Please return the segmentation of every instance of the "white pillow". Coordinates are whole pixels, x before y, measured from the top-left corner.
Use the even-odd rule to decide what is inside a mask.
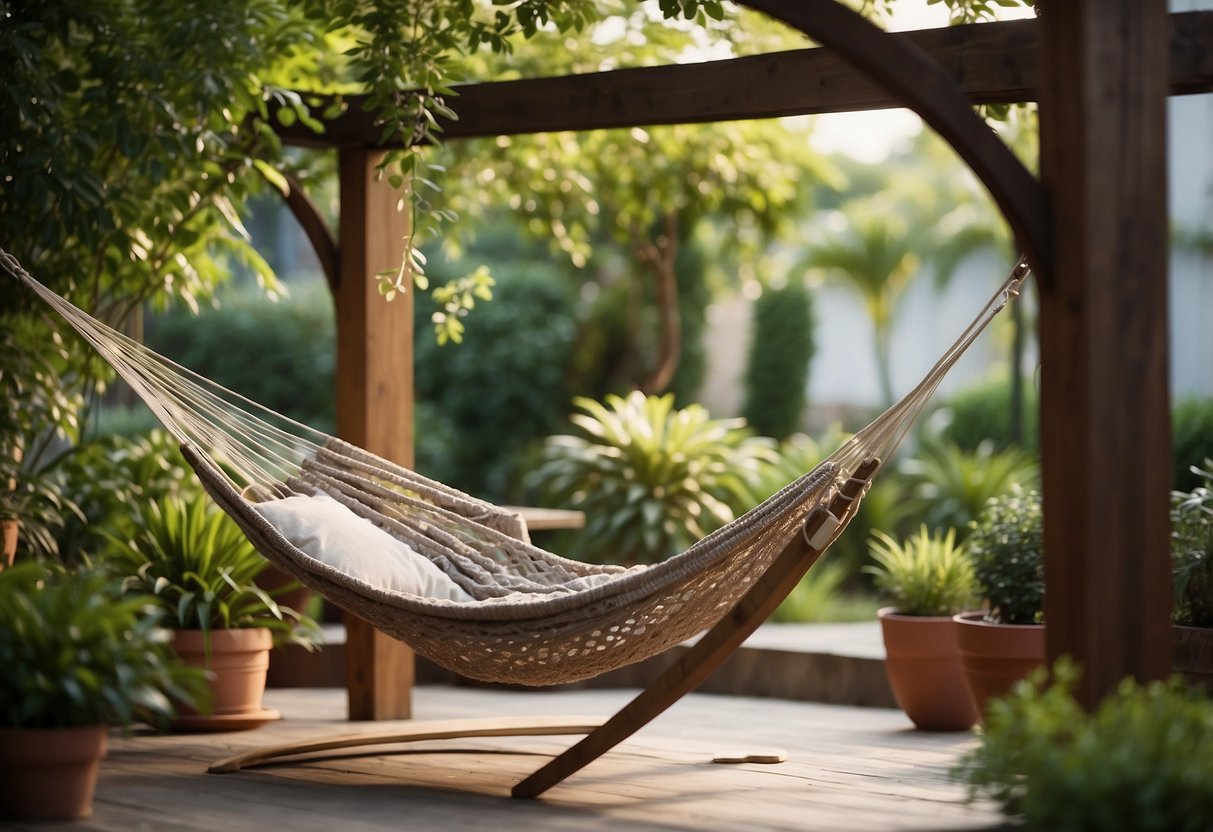
[[[437,566],[405,543],[398,540],[327,495],[318,494],[314,496],[301,495],[259,503],[254,506],[287,540],[309,555],[345,574],[377,588],[437,599],[467,602],[475,600]]]

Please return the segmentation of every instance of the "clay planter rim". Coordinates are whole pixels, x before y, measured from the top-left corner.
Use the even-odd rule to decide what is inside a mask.
[[[954,628],[953,615],[931,616],[911,615],[898,612],[895,607],[878,608],[877,614],[887,651],[892,646],[904,655],[938,655],[943,649],[953,653],[957,648],[954,638],[950,640],[950,644],[945,647],[929,643],[939,640],[940,628],[947,624],[950,628]]]
[[[272,647],[273,639],[271,631],[263,626],[252,628],[210,629],[209,636],[211,649],[256,651],[261,650],[268,650]],[[172,643],[175,649],[184,652],[204,652],[206,648],[206,632],[196,629],[174,630]]]
[[[984,612],[977,611],[958,614],[952,618],[958,625],[958,639],[962,653],[976,641],[980,641],[985,645],[994,645],[992,649],[1005,656],[1028,659],[1044,654],[1045,644],[1045,624],[1005,624],[986,621]],[[984,647],[981,652],[992,648]]]

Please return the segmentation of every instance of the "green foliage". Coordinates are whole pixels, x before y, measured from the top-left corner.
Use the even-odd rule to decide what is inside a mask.
[[[1048,686],[1042,669],[1016,687],[1008,697],[990,703],[979,746],[963,758],[957,773],[974,795],[987,794],[1002,805],[1003,811],[1032,829],[1068,831],[1202,832],[1213,827],[1213,753],[1213,700],[1185,688],[1178,680],[1141,686],[1127,679],[1089,715],[1073,697],[1078,671],[1064,660],[1053,668],[1054,683]]]
[[[462,345],[441,347],[423,334],[416,339],[415,395],[423,407],[417,411],[418,460],[427,474],[465,490],[498,500],[508,498],[520,453],[556,429],[569,400],[567,376],[575,333],[574,302],[569,284],[549,266],[524,262],[515,268],[499,269],[498,297],[469,320]],[[416,311],[417,320],[428,317],[430,311],[422,303]]]
[[[1039,447],[1038,413],[1039,409],[1037,391],[1030,379],[1024,379],[1021,423],[1023,433],[1021,442],[1015,442],[1011,425],[1011,385],[1005,374],[977,383],[950,396],[941,408],[950,414],[950,419],[940,432],[941,437],[967,451],[976,450],[983,442],[992,442],[995,449],[1000,450],[1017,445],[1031,452]]]
[[[991,500],[978,518],[968,542],[981,592],[989,600],[990,610],[986,618],[994,622],[1008,624],[1035,624],[1042,620],[1044,598],[1043,517],[1039,493],[1015,488],[1011,493]]]
[[[59,535],[61,557],[69,561],[80,561],[105,548],[110,537],[131,533],[143,506],[172,495],[193,500],[202,494],[201,486],[180,455],[177,442],[167,431],[156,429],[141,437],[130,438],[111,436],[85,442],[64,454],[54,467],[57,486],[63,497],[78,506],[81,514],[71,516]]]
[[[675,410],[672,395],[649,398],[636,391],[625,397],[608,395],[603,403],[581,397],[573,401],[580,411],[570,417],[577,434],[549,437],[543,461],[533,478],[553,502],[586,511],[583,555],[590,560],[627,563],[654,562],[677,553],[734,518],[740,505],[753,505],[752,482],[758,469],[772,460],[771,441],[751,436],[741,420],[715,420],[698,404]]]
[[[1175,621],[1180,624],[1199,627],[1213,627],[1213,458],[1206,458],[1203,469],[1194,467],[1193,471],[1203,482],[1189,492],[1173,492],[1171,513],[1172,531],[1172,554],[1175,600]]]
[[[129,724],[136,720],[164,723],[173,715],[173,702],[204,705],[206,688],[200,671],[183,667],[167,646],[169,633],[159,627],[159,612],[148,596],[124,595],[120,581],[99,572],[71,572],[34,563],[22,563],[0,572],[0,723],[6,727],[52,728],[88,726],[104,723]]]
[[[949,528],[945,534],[932,533],[924,523],[916,534],[901,543],[879,530],[873,532],[869,544],[874,564],[864,570],[873,576],[876,587],[891,598],[897,612],[904,615],[929,616],[953,615],[969,608],[977,594],[976,573],[964,544],[957,544],[955,530]]]
[[[948,441],[930,441],[924,443],[914,455],[903,460],[899,469],[902,484],[907,494],[906,514],[919,518],[934,530],[951,529],[959,530],[962,540],[966,537],[972,523],[991,499],[1007,494],[1016,486],[1027,488],[1037,486],[1039,479],[1039,465],[1034,457],[1014,447],[995,452],[993,442],[982,442],[971,453]]]
[[[799,429],[809,378],[809,370],[815,351],[811,297],[804,282],[794,281],[782,288],[765,290],[753,306],[753,328],[744,380],[745,392],[744,417],[758,433],[782,440]]]
[[[126,577],[127,590],[152,596],[165,612],[168,624],[175,629],[198,629],[208,634],[212,629],[263,627],[271,629],[279,642],[284,640],[310,647],[316,639],[315,624],[295,611],[281,606],[253,581],[267,564],[233,521],[217,509],[204,494],[185,499],[172,495],[150,503],[126,537],[110,536],[111,549],[105,554],[109,567]]]
[[[75,437],[78,432],[79,397],[68,392],[60,383],[68,350],[63,340],[57,336],[49,338],[30,322],[20,318],[0,319],[0,519],[20,518],[22,530],[18,549],[20,557],[53,558],[59,554],[58,535],[68,520],[79,510],[59,493],[49,470],[57,444]]]
[[[876,599],[867,595],[846,591],[845,586],[851,572],[849,565],[842,560],[829,560],[813,567],[780,605],[772,615],[770,620],[781,623],[851,622],[870,621],[875,617],[878,606]]]
[[[147,321],[145,339],[148,346],[193,371],[271,409],[322,430],[331,431],[334,425],[335,328],[331,298],[322,281],[294,286],[290,299],[271,303],[259,292],[249,288],[224,294],[221,305],[196,315],[179,306],[166,314],[151,316]]]
[[[1172,411],[1172,434],[1173,488],[1182,491],[1190,491],[1200,485],[1202,476],[1192,470],[1192,461],[1213,458],[1213,398],[1189,398],[1175,404]]]

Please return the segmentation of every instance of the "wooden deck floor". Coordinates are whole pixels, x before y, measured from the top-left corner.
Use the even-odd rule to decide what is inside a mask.
[[[535,802],[507,798],[509,787],[573,739],[568,737],[472,740],[425,744],[423,753],[331,758],[224,775],[205,774],[208,762],[256,746],[378,727],[345,722],[343,690],[270,690],[265,703],[281,711],[285,719],[253,731],[225,734],[115,737],[98,786],[94,817],[77,824],[55,824],[55,829],[126,830],[349,831],[391,829],[510,830],[981,830],[1001,828],[1000,817],[989,803],[966,804],[962,788],[948,780],[947,770],[974,740],[970,734],[921,734],[897,711],[700,694],[688,697],[630,740]],[[541,714],[609,715],[629,697],[628,691],[510,692],[422,686],[414,697],[417,718]],[[787,752],[789,761],[776,765],[722,765],[709,762],[715,752],[737,748],[753,751],[776,747]]]

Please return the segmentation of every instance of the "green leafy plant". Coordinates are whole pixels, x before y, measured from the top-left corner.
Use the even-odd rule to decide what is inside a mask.
[[[168,648],[169,633],[160,627],[161,612],[151,597],[123,593],[121,581],[98,571],[71,571],[27,561],[0,573],[0,726],[36,728],[78,727],[106,723],[128,724],[137,720],[163,724],[173,715],[173,702],[205,705],[205,687],[202,672],[183,667]]]
[[[811,295],[803,281],[794,281],[783,287],[765,291],[755,302],[753,310],[753,330],[745,375],[745,402],[743,413],[749,424],[759,433],[782,440],[799,429],[801,416],[805,408],[810,366],[815,352]]]
[[[1189,492],[1177,491],[1172,494],[1172,555],[1175,597],[1175,621],[1180,624],[1199,627],[1213,627],[1213,457],[1204,460],[1204,468],[1193,466],[1192,471],[1202,483]]]
[[[64,391],[60,383],[61,362],[67,351],[61,338],[46,340],[29,322],[12,318],[0,319],[0,520],[18,519],[22,528],[18,552],[24,557],[56,557],[59,551],[58,536],[70,516],[78,512],[76,506],[61,494],[51,474],[54,446],[65,439],[73,438],[77,431],[78,399]]]
[[[570,417],[579,434],[549,437],[544,459],[534,477],[552,501],[586,511],[585,557],[627,563],[654,562],[678,552],[734,518],[740,505],[753,505],[752,482],[761,464],[771,462],[773,453],[771,440],[753,437],[745,428],[743,420],[716,420],[699,404],[675,410],[672,395],[656,397],[634,392],[625,397],[608,395],[603,403],[583,398],[574,399],[580,411]]]
[[[908,495],[907,512],[924,520],[933,529],[956,529],[963,540],[974,521],[990,499],[1009,493],[1014,486],[1033,487],[1039,481],[1039,466],[1034,456],[1013,447],[998,451],[991,441],[980,442],[974,450],[968,451],[949,441],[932,440],[924,443],[915,455],[902,461],[899,471]]]
[[[1072,664],[1063,660],[1054,667],[1051,685],[1042,668],[1003,699],[993,701],[987,712],[980,746],[964,757],[956,773],[974,795],[987,794],[1002,805],[1004,811],[1031,829],[1096,831],[1131,830],[1141,832],[1202,832],[1213,827],[1213,753],[1213,701],[1183,686],[1178,680],[1141,686],[1127,679],[1089,715],[1073,697],[1078,673]]]
[[[1043,516],[1039,492],[1014,488],[1011,493],[992,499],[976,521],[968,542],[980,590],[989,603],[988,621],[1006,624],[1033,624],[1042,621],[1044,599]]]
[[[845,561],[835,559],[816,565],[797,585],[772,615],[772,620],[781,623],[850,622],[870,621],[875,617],[879,604],[872,594],[847,590],[846,584],[853,571]]]
[[[107,562],[114,570],[126,576],[125,585],[129,591],[153,596],[166,612],[166,624],[177,630],[197,629],[207,633],[214,629],[265,627],[274,632],[276,639],[313,647],[317,634],[316,623],[295,611],[279,605],[270,594],[253,582],[267,563],[228,516],[217,510],[203,494],[184,499],[174,494],[151,503],[129,537],[111,536]]]
[[[55,465],[55,477],[63,496],[77,506],[81,513],[69,516],[59,536],[61,558],[74,561],[85,560],[87,553],[103,550],[112,535],[132,534],[143,506],[172,494],[190,498],[202,495],[202,488],[180,454],[177,441],[165,430],[155,429],[141,436],[131,438],[108,436],[84,442],[64,454]]]
[[[939,410],[946,412],[947,422],[940,431],[941,437],[965,450],[974,451],[984,442],[991,442],[999,450],[1017,445],[1026,450],[1034,450],[1039,447],[1038,428],[1038,396],[1035,384],[1029,378],[1024,378],[1020,420],[1022,436],[1018,444],[1012,437],[1012,400],[1010,379],[1004,374],[971,385],[951,395]]]
[[[955,530],[950,528],[946,533],[931,532],[924,523],[916,534],[901,543],[879,530],[873,531],[869,546],[875,564],[863,570],[872,575],[877,588],[891,597],[897,612],[904,615],[927,616],[952,615],[970,607],[977,594],[976,574],[964,544],[957,544]]]

